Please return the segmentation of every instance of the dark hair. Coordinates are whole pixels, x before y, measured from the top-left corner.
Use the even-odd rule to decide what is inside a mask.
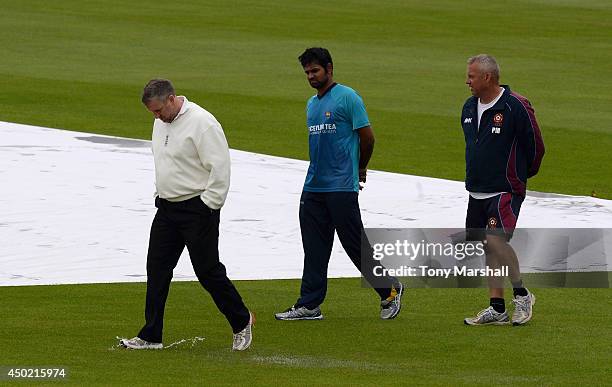
[[[320,65],[325,69],[329,63],[333,66],[332,58],[328,50],[324,48],[320,47],[313,47],[311,48],[307,48],[298,58],[303,68],[304,67],[309,64],[316,63]]]
[[[163,101],[170,95],[175,95],[175,90],[172,84],[169,80],[163,79],[151,79],[143,89],[142,99],[141,99],[144,104],[146,104],[154,99],[158,99]]]

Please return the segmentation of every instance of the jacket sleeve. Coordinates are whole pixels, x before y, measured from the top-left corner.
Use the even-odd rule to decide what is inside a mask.
[[[526,99],[522,99],[521,102],[522,108],[517,116],[519,128],[518,132],[519,136],[519,142],[525,151],[527,158],[528,172],[527,177],[533,177],[538,173],[545,150],[543,140],[540,129],[535,116],[535,112],[530,102]]]
[[[205,169],[209,171],[209,177],[206,185],[205,190],[202,194],[202,200],[210,209],[220,209],[223,205],[225,201],[229,190],[230,182],[230,157],[228,144],[222,128],[219,123],[215,122],[208,127],[204,129],[196,143],[200,160]]]

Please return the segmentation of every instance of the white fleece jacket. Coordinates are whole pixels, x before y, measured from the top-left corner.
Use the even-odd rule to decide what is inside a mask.
[[[212,114],[196,104],[188,101],[184,96],[178,97],[185,99],[179,113],[172,123],[167,123],[156,118],[153,126],[152,141],[152,149],[155,163],[156,193],[160,198],[175,202],[186,200],[200,195],[202,201],[209,207],[213,209],[218,209],[222,207],[228,194],[230,182],[230,159],[228,145],[222,127]]]

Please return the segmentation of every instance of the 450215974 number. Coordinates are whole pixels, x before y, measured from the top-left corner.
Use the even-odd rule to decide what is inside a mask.
[[[67,378],[68,374],[67,368],[63,367],[0,367],[1,371],[0,376],[0,380],[15,379],[63,379]]]

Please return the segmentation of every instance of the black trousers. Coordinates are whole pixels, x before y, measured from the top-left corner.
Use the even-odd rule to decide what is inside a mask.
[[[305,253],[303,274],[300,295],[296,305],[312,309],[321,304],[326,296],[328,267],[334,239],[334,231],[336,231],[343,247],[350,259],[368,282],[372,284],[372,268],[377,262],[373,259],[364,259],[362,266],[361,252],[364,248],[364,257],[373,257],[373,251],[366,237],[362,238],[363,226],[361,218],[357,192],[336,192],[314,193],[305,191],[301,194],[299,216],[303,247]],[[390,295],[392,285],[396,279],[392,277],[376,278],[376,284],[386,283],[385,287],[375,289],[382,301]]]
[[[147,261],[147,287],[145,311],[145,325],[137,336],[151,342],[162,342],[164,310],[174,269],[185,246],[187,246],[194,271],[200,283],[211,295],[218,309],[223,313],[230,324],[235,334],[245,328],[249,321],[250,315],[237,290],[227,276],[225,267],[219,260],[218,243],[220,210],[212,210],[203,203],[199,196],[182,202],[170,202],[161,198],[156,199],[157,212],[154,218],[151,228]]]

